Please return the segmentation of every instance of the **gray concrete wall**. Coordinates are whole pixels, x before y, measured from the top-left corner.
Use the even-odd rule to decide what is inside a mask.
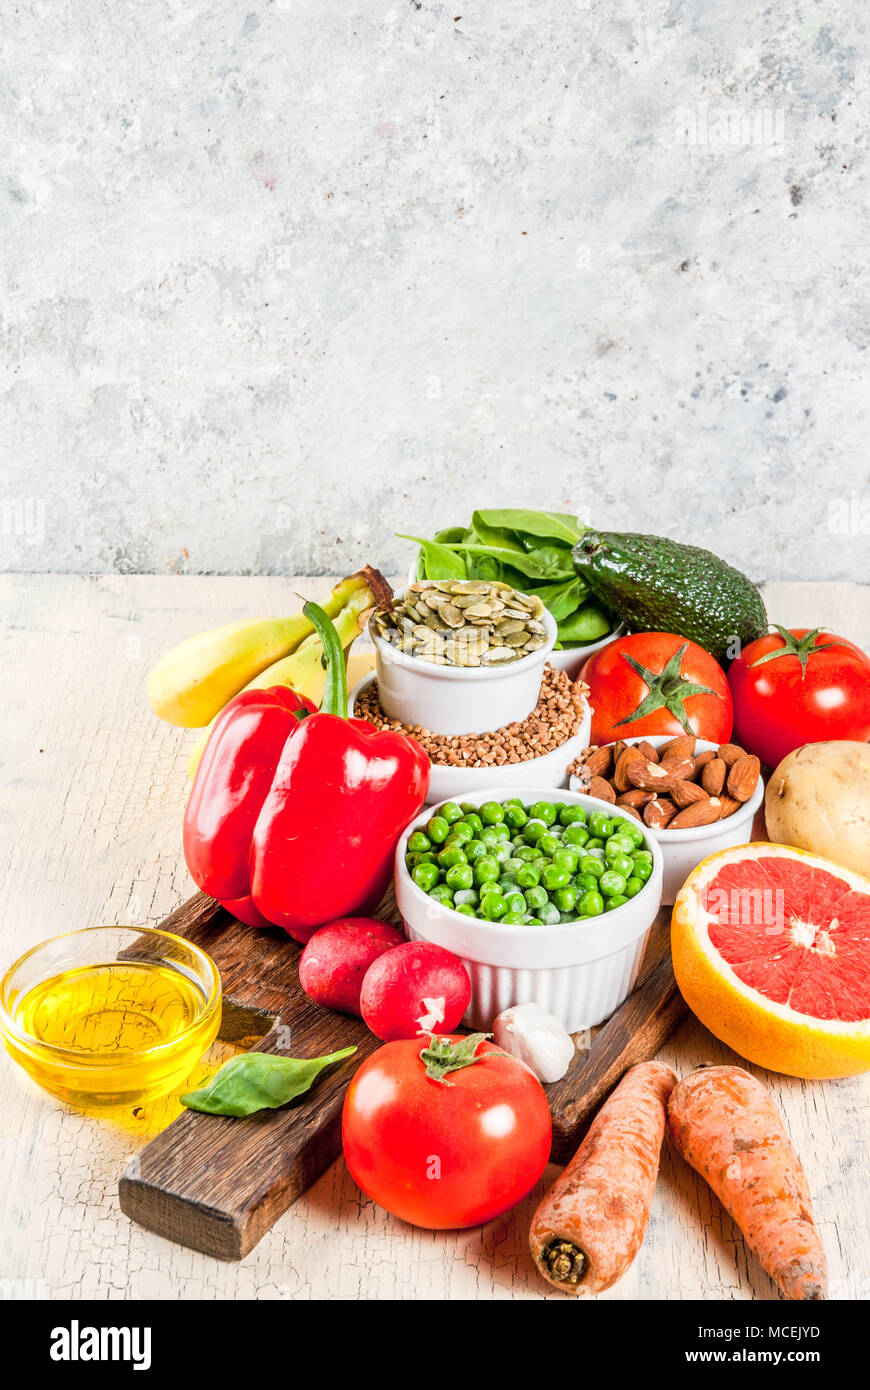
[[[588,512],[600,526],[664,532],[713,547],[757,577],[865,578],[868,543],[867,209],[867,8],[846,0],[753,6],[737,0],[485,0],[448,9],[430,0],[245,0],[58,0],[4,7],[0,96],[0,199],[4,248],[0,568],[15,570],[306,573],[344,571],[364,559],[396,571],[410,552],[394,531],[424,532],[468,517],[474,505],[526,505]]]

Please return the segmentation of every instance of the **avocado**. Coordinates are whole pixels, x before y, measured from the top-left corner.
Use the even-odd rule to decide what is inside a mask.
[[[767,632],[768,620],[764,604],[756,586],[743,574],[709,551],[653,535],[587,530],[572,551],[576,572],[587,581],[592,592],[634,631],[658,631],[674,633],[699,644],[725,666],[738,655],[742,646]]]

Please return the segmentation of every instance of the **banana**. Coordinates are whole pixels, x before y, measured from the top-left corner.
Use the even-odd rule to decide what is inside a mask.
[[[226,703],[265,670],[293,653],[306,639],[314,635],[311,623],[300,613],[291,617],[252,619],[211,629],[187,639],[165,654],[151,670],[146,683],[153,713],[168,723],[189,729],[209,725]],[[329,616],[335,620],[350,601],[363,599],[368,607],[383,596],[383,576],[367,568],[341,581],[322,605]]]
[[[322,661],[323,653],[321,642],[313,632],[293,653],[275,662],[248,682],[244,689],[261,689],[285,684],[320,706],[327,674]],[[379,591],[366,585],[351,596],[337,615],[331,614],[345,653],[364,629],[373,607],[373,597],[379,597]],[[214,720],[201,735],[190,756],[187,766],[188,776],[192,781],[211,731]]]

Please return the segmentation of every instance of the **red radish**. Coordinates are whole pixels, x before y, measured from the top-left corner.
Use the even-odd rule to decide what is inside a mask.
[[[425,942],[406,942],[381,955],[367,971],[359,1000],[362,1017],[373,1033],[385,1041],[412,1039],[423,1033],[450,1033],[456,1028],[467,1008],[471,997],[471,985],[466,969],[457,957],[440,946]]]
[[[360,1017],[360,992],[366,972],[381,955],[399,946],[404,940],[402,931],[382,921],[362,917],[340,919],[318,929],[305,946],[299,961],[299,977],[303,990],[316,1004]]]

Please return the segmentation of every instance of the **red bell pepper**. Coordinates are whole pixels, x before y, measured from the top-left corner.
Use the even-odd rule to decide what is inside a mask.
[[[302,943],[320,926],[339,917],[371,914],[390,881],[395,846],[405,826],[422,809],[429,783],[430,763],[425,751],[413,738],[397,732],[379,732],[366,721],[346,717],[347,693],[344,654],[331,621],[318,605],[309,603],[304,610],[320,635],[329,669],[320,712],[285,686],[245,692],[230,701],[217,720],[197,771],[184,819],[184,854],[194,882],[251,926],[280,925]]]

